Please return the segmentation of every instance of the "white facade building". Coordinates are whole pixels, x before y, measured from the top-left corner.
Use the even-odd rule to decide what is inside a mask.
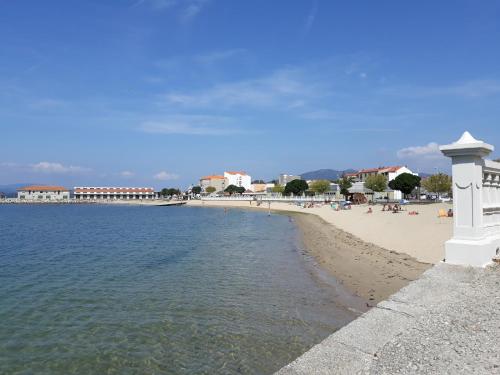
[[[227,180],[227,186],[232,185],[238,186],[239,187],[243,187],[247,190],[251,190],[252,185],[251,180],[251,176],[250,176],[244,172],[224,172],[224,176]]]
[[[369,176],[378,175],[383,175],[387,178],[387,182],[394,180],[398,176],[404,173],[408,173],[413,175],[418,176],[418,174],[413,172],[405,166],[392,166],[390,167],[381,167],[377,168],[363,169],[353,174],[349,174],[349,177],[353,177],[356,182],[360,182],[364,183]],[[381,193],[375,193],[374,198],[380,198],[381,196],[385,196],[390,195],[390,199],[399,200],[403,198],[401,191],[388,189],[388,191]]]
[[[69,200],[70,196],[69,190],[63,187],[57,186],[50,186],[32,185],[17,189],[18,198],[19,200],[34,201],[58,201]]]
[[[111,200],[119,200],[152,199],[157,198],[153,188],[143,187],[75,187],[74,190],[75,199],[80,200],[98,200],[102,199]]]
[[[278,180],[279,184],[283,186],[284,186],[288,183],[294,180],[300,180],[301,178],[302,177],[298,175],[280,174]]]

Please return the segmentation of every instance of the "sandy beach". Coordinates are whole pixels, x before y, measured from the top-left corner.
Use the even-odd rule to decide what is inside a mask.
[[[369,305],[373,305],[386,298],[420,276],[424,271],[444,258],[444,242],[452,236],[452,218],[438,218],[438,209],[449,209],[449,204],[414,205],[406,206],[404,211],[396,214],[381,211],[381,206],[373,206],[373,213],[367,215],[368,206],[354,206],[351,210],[335,211],[327,205],[321,207],[305,208],[286,203],[271,203],[271,210],[279,212],[288,212],[292,214],[301,232],[304,245],[309,253],[315,258],[319,265],[331,274],[351,292],[365,299]],[[235,207],[268,210],[267,204],[258,207],[253,203],[237,201],[189,201],[190,206],[221,207]],[[420,215],[412,216],[407,213],[416,210]]]

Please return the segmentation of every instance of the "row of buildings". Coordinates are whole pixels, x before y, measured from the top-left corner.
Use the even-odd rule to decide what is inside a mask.
[[[74,198],[77,200],[115,200],[156,199],[159,195],[153,188],[145,187],[75,187],[73,191]],[[70,190],[64,187],[58,186],[31,185],[17,189],[17,196],[19,200],[26,201],[60,201],[69,200],[71,196]]]
[[[251,176],[244,172],[240,171],[227,171],[222,175],[210,175],[200,178],[200,186],[203,192],[207,192],[207,188],[212,187],[215,189],[215,192],[223,192],[228,186],[233,185],[245,188],[246,191],[252,191],[252,183]]]
[[[211,175],[203,177],[199,180],[202,193],[212,192],[218,194],[223,193],[226,188],[231,185],[244,188],[247,195],[267,194],[272,192],[276,183],[267,183],[261,180],[252,181],[251,176],[241,171],[227,171],[220,175]],[[73,195],[75,200],[147,200],[158,199],[160,194],[150,187],[100,187],[82,186],[73,188]],[[384,198],[397,200],[402,198],[401,192],[392,190],[388,188],[385,192],[377,193],[372,192],[364,186],[366,179],[373,175],[384,175],[389,182],[402,173],[409,173],[417,175],[405,166],[393,166],[365,169],[345,175],[353,180],[353,186],[349,189],[349,193],[369,195],[371,199],[378,198]],[[28,201],[62,201],[70,199],[71,193],[69,189],[59,186],[49,186],[33,185],[17,189],[18,199]],[[301,179],[300,175],[281,174],[276,182],[283,186],[296,179]],[[340,189],[338,184],[332,182],[328,193],[335,198],[340,198]]]
[[[229,185],[233,185],[246,188],[244,194],[253,195],[271,193],[275,183],[266,183],[263,181],[252,181],[250,176],[244,172],[224,172],[224,175],[211,175],[205,176],[200,179],[200,186],[203,193],[212,192],[215,194],[221,194]],[[349,194],[358,194],[365,195],[370,199],[383,199],[398,200],[402,198],[401,192],[388,188],[383,192],[376,193],[365,187],[365,181],[370,176],[377,175],[381,175],[385,176],[388,182],[393,180],[402,173],[408,173],[418,175],[405,166],[391,166],[385,167],[362,169],[356,172],[344,175],[352,180],[353,185],[349,190]],[[294,180],[301,179],[301,175],[281,174],[275,182],[282,186]],[[330,185],[330,190],[327,194],[331,195],[335,198],[340,198],[340,186],[333,182]],[[314,180],[307,180],[308,184]],[[206,191],[210,187],[213,189]]]

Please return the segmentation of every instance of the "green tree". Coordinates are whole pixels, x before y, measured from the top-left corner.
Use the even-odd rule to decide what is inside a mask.
[[[197,194],[196,195],[201,193],[201,187],[199,186],[194,186],[195,187],[192,187],[191,191],[193,194]]]
[[[386,190],[387,188],[387,179],[384,175],[378,174],[376,175],[371,175],[367,177],[364,184],[366,188],[370,189],[375,192],[382,192]]]
[[[287,183],[283,192],[283,194],[288,196],[288,195],[292,194],[297,195],[302,195],[309,187],[306,181],[299,179],[295,180],[294,180]]]
[[[326,180],[316,180],[311,183],[310,188],[314,193],[319,194],[323,194],[328,191],[330,191],[330,181]]]
[[[447,175],[442,173],[437,173],[439,174],[432,175],[422,181],[422,185],[427,191],[438,194],[438,196],[443,193],[450,193],[452,186],[452,181],[451,177]]]
[[[234,193],[241,194],[245,192],[245,188],[243,187],[239,187],[235,185],[229,185],[225,190],[225,192],[229,193],[231,195],[236,194]]]
[[[343,176],[342,178],[338,180],[338,184],[340,188],[340,192],[344,197],[347,201],[347,198],[349,194],[349,190],[352,186],[353,179],[349,177]]]
[[[205,190],[207,193],[211,194],[215,192],[216,190],[216,188],[212,186],[208,186]]]
[[[275,193],[283,193],[285,188],[284,186],[276,183],[274,187],[272,188],[272,192]]]
[[[405,197],[412,192],[415,188],[420,186],[421,177],[408,173],[403,173],[398,175],[395,179],[390,181],[388,185],[392,189],[401,191]]]
[[[163,188],[160,192],[160,194],[164,197],[170,196],[170,197],[174,195],[181,195],[181,193],[179,189],[173,188]]]

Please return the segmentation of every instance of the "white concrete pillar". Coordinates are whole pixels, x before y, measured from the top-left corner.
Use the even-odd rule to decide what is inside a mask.
[[[483,174],[484,158],[493,151],[494,147],[482,141],[474,139],[469,132],[465,132],[457,142],[440,147],[441,152],[452,159],[453,199],[454,223],[453,238],[445,243],[445,259],[447,263],[477,266],[484,266],[491,262],[496,250],[494,240],[486,236],[483,211],[484,199]]]

